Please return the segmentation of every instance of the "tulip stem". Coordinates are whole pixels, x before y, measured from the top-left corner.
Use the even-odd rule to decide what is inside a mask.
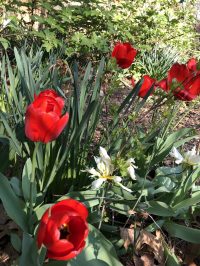
[[[29,208],[30,206],[29,213],[29,222],[30,232],[32,232],[32,226],[33,228],[32,220],[33,204],[33,193],[35,178],[36,161],[36,156],[39,145],[39,142],[37,142],[34,149],[32,160],[32,170],[30,184],[30,203]]]

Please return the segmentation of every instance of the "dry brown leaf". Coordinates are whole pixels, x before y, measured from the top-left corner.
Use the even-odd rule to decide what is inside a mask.
[[[137,251],[138,255],[143,256],[144,254],[153,255],[153,256],[158,262],[160,266],[165,264],[164,263],[165,259],[164,258],[164,249],[162,243],[162,237],[160,231],[158,231],[156,232],[156,236],[144,230],[143,229],[140,233],[136,243],[136,253]]]
[[[145,254],[140,257],[134,255],[133,259],[135,266],[154,266],[154,259],[152,255],[148,254]]]
[[[135,255],[133,257],[134,265],[137,266],[144,266],[142,261],[141,258]]]
[[[154,266],[154,260],[153,256],[148,254],[145,254],[141,256],[141,259],[143,263],[143,266]]]
[[[127,251],[128,247],[130,244],[134,244],[134,229],[130,228],[132,229],[126,228],[120,228],[120,235],[122,240],[123,238],[124,242],[124,246]]]

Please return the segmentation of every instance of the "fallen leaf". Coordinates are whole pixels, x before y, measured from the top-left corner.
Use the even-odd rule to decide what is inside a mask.
[[[130,228],[131,229],[127,228],[120,228],[120,235],[122,240],[123,238],[124,242],[124,246],[127,251],[129,245],[132,244],[133,246],[134,242],[134,229]]]
[[[163,265],[164,265],[165,260],[164,257],[164,248],[162,244],[162,237],[160,231],[157,230],[156,232],[156,236],[144,230],[142,230],[139,235],[138,239],[137,240],[135,249],[138,255],[142,256],[141,257],[145,255],[144,259],[147,261],[150,257],[154,257],[152,258],[156,259],[160,266]],[[147,263],[150,263],[150,259],[149,262]],[[148,257],[146,257],[147,256],[148,254]]]

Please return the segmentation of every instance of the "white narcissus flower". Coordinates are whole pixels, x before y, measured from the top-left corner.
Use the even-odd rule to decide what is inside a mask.
[[[171,153],[170,151],[170,155],[176,159],[175,162],[176,164],[185,163],[189,165],[195,166],[200,165],[200,155],[196,151],[195,147],[190,151],[185,152],[183,156],[179,153],[179,151],[174,147],[173,146]]]
[[[130,176],[132,179],[132,180],[136,180],[135,169],[139,168],[135,165],[135,161],[134,158],[131,158],[127,160],[128,168],[127,166],[127,171]]]
[[[92,182],[92,189],[96,189],[100,188],[102,184],[106,181],[112,181],[114,182],[129,192],[131,192],[133,191],[126,187],[121,184],[122,178],[119,176],[115,176],[113,175],[114,167],[111,160],[110,156],[108,155],[106,150],[102,147],[100,147],[99,151],[100,157],[94,157],[95,161],[97,165],[97,169],[92,168],[84,170],[84,171],[89,173],[91,177],[97,177],[99,178]]]
[[[6,28],[6,26],[10,23],[11,19],[4,19],[1,26],[2,29]]]
[[[179,164],[183,162],[184,158],[183,157],[175,147],[173,147],[170,153],[170,157],[171,156],[176,159],[175,162],[177,164]]]

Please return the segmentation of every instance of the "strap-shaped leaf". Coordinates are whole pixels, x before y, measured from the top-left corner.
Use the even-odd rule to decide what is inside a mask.
[[[28,227],[27,218],[23,208],[24,207],[22,203],[19,199],[15,194],[12,189],[8,180],[4,175],[0,173],[0,199],[2,200],[3,204],[4,207],[9,217],[14,220],[16,224],[18,224],[21,229],[26,232],[28,231]]]
[[[188,227],[172,222],[166,222],[164,225],[165,230],[173,237],[175,237],[179,238],[188,242],[199,244],[200,244],[200,230]]]

